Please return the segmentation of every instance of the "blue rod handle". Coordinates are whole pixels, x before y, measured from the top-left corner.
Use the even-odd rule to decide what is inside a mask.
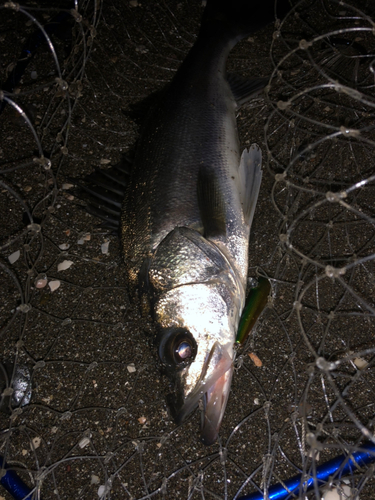
[[[328,478],[338,472],[340,477],[350,474],[360,467],[375,462],[375,445],[371,442],[367,442],[361,446],[361,451],[355,451],[349,455],[344,454],[330,460],[316,468],[316,480],[319,486],[327,482]],[[299,474],[285,481],[283,485],[280,483],[271,486],[268,491],[268,496],[269,500],[284,500],[293,494],[298,495],[300,491],[306,491],[311,490],[314,486],[314,477],[312,476],[302,482],[302,475]],[[251,494],[239,497],[238,500],[265,500],[262,492],[251,493]]]
[[[0,469],[4,469],[6,471],[4,476],[0,480],[0,484],[13,496],[15,500],[32,500],[34,490],[27,486],[17,474],[16,472],[8,468],[9,467],[0,455]]]

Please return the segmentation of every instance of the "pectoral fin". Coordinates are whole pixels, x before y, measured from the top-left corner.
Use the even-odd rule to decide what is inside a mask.
[[[198,204],[201,218],[204,230],[204,236],[207,238],[221,236],[225,236],[226,232],[225,207],[225,200],[223,196],[215,173],[210,167],[202,166],[199,171],[198,178],[197,194],[198,198]]]
[[[245,222],[251,227],[252,222],[256,206],[261,183],[262,175],[261,165],[262,163],[262,153],[258,145],[254,144],[247,150],[246,148],[242,153],[239,170],[240,182],[240,199],[243,211]]]

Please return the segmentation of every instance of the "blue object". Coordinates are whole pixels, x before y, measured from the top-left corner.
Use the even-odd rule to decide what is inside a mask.
[[[0,458],[0,469],[5,469],[6,473],[0,480],[0,484],[13,496],[15,500],[32,500],[34,490],[27,486],[17,474],[17,473],[12,470],[8,469],[8,466],[1,455]]]
[[[313,489],[315,480],[320,487],[327,482],[330,476],[336,479],[354,472],[360,467],[367,465],[375,461],[375,445],[371,442],[366,442],[361,447],[361,451],[355,451],[349,455],[345,454],[339,456],[317,467],[315,477],[311,476],[306,480],[302,481],[302,474],[299,474],[285,481],[283,485],[279,483],[272,486],[268,489],[268,500],[284,500],[288,498],[293,498],[301,492],[304,492]],[[239,497],[237,500],[265,500],[262,492],[251,493],[251,494]]]

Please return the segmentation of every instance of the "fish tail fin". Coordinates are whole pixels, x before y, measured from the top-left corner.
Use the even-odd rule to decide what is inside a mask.
[[[207,0],[207,4],[204,13],[202,21],[202,30],[209,32],[211,36],[222,34],[226,31],[233,40],[238,40],[259,30],[277,19],[282,19],[289,11],[292,7],[291,0]]]

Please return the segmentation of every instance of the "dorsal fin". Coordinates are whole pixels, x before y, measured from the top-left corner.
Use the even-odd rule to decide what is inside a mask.
[[[122,204],[130,174],[129,173],[131,161],[125,155],[119,163],[107,169],[101,168],[95,168],[95,171],[90,174],[84,179],[69,179],[77,188],[72,193],[78,198],[86,202],[86,211],[104,221],[103,227],[119,230]]]

